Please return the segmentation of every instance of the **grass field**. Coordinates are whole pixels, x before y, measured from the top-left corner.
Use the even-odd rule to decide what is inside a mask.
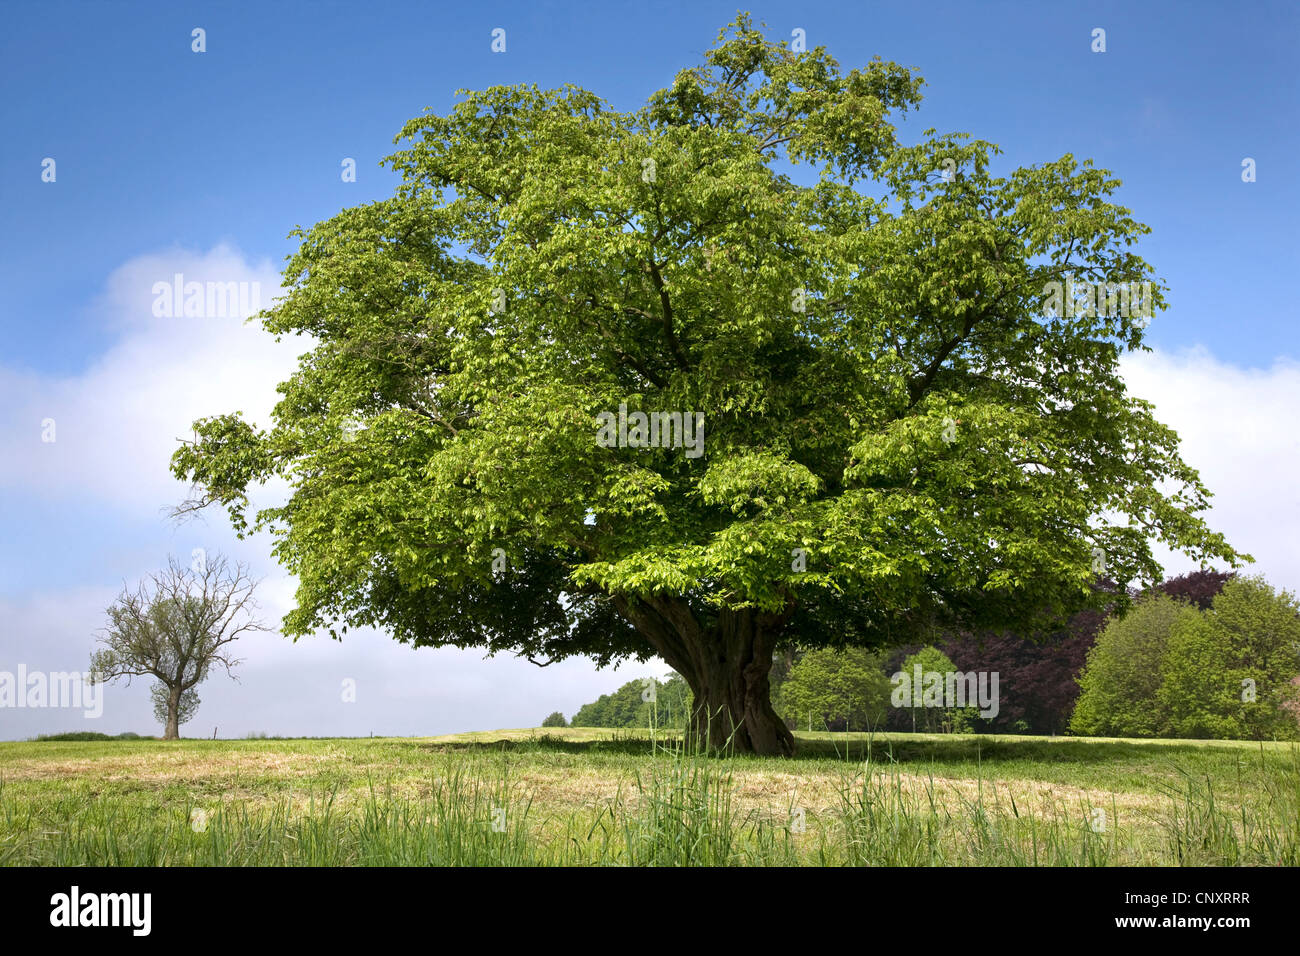
[[[658,865],[1300,865],[1300,750],[1293,744],[990,736],[798,734],[801,755],[792,760],[740,757],[708,759],[681,753],[672,740],[623,730],[561,729],[500,731],[429,738],[291,739],[0,743],[0,863],[8,865],[530,865],[563,864]]]

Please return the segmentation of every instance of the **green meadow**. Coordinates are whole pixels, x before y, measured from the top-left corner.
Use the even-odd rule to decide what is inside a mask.
[[[425,738],[48,741],[0,743],[0,865],[240,865],[1300,865],[1300,749],[1292,743],[964,735],[799,733],[796,758],[702,757],[684,751],[672,734],[591,729],[522,729]]]

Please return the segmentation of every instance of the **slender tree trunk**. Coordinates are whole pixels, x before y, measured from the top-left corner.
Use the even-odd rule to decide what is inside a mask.
[[[669,664],[683,676],[695,696],[688,730],[694,744],[704,750],[788,756],[794,753],[794,737],[771,705],[769,678],[774,647],[788,615],[758,614],[747,609],[720,611],[714,624],[702,627],[682,601],[675,599],[653,599],[645,603],[616,598],[616,606]]]
[[[174,740],[179,738],[179,723],[178,719],[181,693],[179,687],[169,687],[168,694],[167,717],[164,735],[165,740]]]

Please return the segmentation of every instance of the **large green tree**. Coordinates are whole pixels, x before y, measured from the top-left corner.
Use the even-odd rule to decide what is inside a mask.
[[[920,649],[904,659],[899,671],[891,678],[890,705],[908,710],[912,731],[918,730],[918,716],[921,730],[926,733],[943,732],[963,732],[968,728],[977,712],[973,706],[959,708],[944,698],[947,682],[947,675],[957,673],[958,669],[950,658],[936,647],[928,646]],[[930,685],[928,675],[938,675],[938,683]],[[935,691],[936,700],[927,701],[927,694]],[[972,689],[978,693],[978,686]]]
[[[255,430],[236,414],[203,419],[172,464],[198,487],[191,506],[224,503],[239,528],[274,528],[276,556],[301,582],[286,633],[374,625],[411,644],[477,646],[547,660],[585,654],[601,662],[658,656],[686,678],[694,694],[693,728],[703,744],[789,754],[794,740],[769,701],[768,674],[776,644],[869,646],[932,639],[940,627],[1037,629],[1089,601],[1099,559],[1117,580],[1160,578],[1148,537],[1199,556],[1238,557],[1200,518],[1208,494],[1148,405],[1127,394],[1116,365],[1124,349],[1141,347],[1145,318],[1047,301],[1050,282],[1132,283],[1154,280],[1131,246],[1147,230],[1110,198],[1119,181],[1073,156],[995,176],[996,146],[957,134],[900,144],[890,119],[920,103],[921,79],[910,70],[878,59],[845,73],[822,47],[800,53],[768,40],[742,15],[703,58],[637,110],[619,111],[585,89],[512,86],[467,93],[449,115],[427,114],[405,125],[389,163],[403,177],[394,197],[343,211],[305,231],[284,272],[288,294],[262,317],[271,332],[313,337],[266,430]],[[635,411],[704,415],[703,443],[692,447],[605,447],[598,415]],[[291,482],[284,504],[247,516],[249,485],[279,477]]]

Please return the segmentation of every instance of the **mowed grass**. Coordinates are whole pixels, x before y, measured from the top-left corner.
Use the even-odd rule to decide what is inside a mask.
[[[51,742],[0,743],[0,865],[1300,865],[1300,752],[1294,744],[907,734],[798,734],[800,754],[789,760],[737,756],[708,758],[683,752],[672,734],[590,729],[521,729],[428,738]]]

